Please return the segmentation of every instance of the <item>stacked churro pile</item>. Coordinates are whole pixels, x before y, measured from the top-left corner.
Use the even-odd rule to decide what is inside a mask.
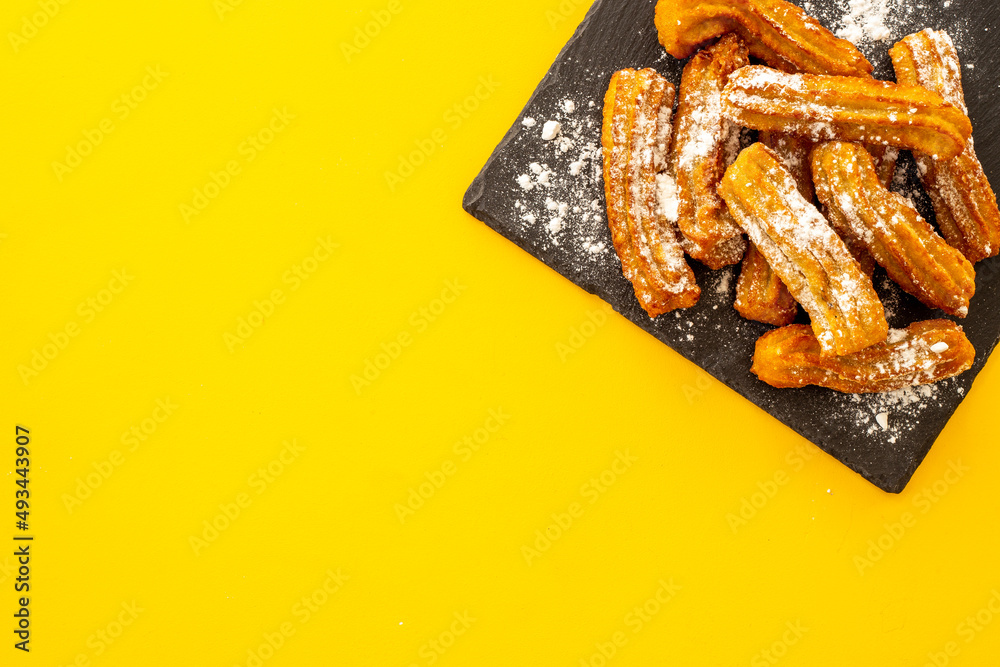
[[[775,387],[822,386],[845,392],[880,392],[934,382],[966,371],[976,355],[960,326],[945,318],[919,322],[900,330],[890,330],[871,278],[876,263],[905,291],[931,307],[958,318],[966,317],[975,288],[974,263],[1000,253],[1000,211],[974,150],[956,50],[947,33],[928,29],[906,37],[890,49],[898,84],[872,79],[872,66],[851,43],[837,37],[801,9],[783,0],[658,0],[655,20],[661,44],[676,58],[691,58],[682,71],[677,112],[673,112],[675,87],[652,69],[615,72],[605,99],[602,141],[609,226],[625,277],[631,281],[640,304],[651,317],[694,305],[701,295],[685,254],[715,270],[742,261],[735,306],[743,317],[779,326],[758,340],[751,371]],[[900,148],[912,150],[934,207],[940,234],[903,197],[889,190]],[[811,326],[791,325],[800,304],[810,318]],[[759,131],[759,142],[744,147],[747,130]],[[751,65],[750,55],[767,65]]]

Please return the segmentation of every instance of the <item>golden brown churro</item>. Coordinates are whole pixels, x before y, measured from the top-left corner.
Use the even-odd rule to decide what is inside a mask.
[[[704,42],[729,32],[736,32],[747,42],[751,54],[785,71],[852,76],[863,76],[872,72],[872,66],[852,43],[837,37],[797,6],[783,0],[659,0],[654,14],[660,42],[670,54],[679,59],[687,58]]]
[[[797,315],[798,305],[783,283],[754,245],[750,243],[743,260],[737,286],[734,307],[745,318],[778,326],[789,325]],[[812,143],[794,135],[770,132],[760,132],[760,142],[772,150],[795,180],[800,193],[808,201],[812,201],[814,195],[809,160]]]
[[[972,366],[976,352],[959,326],[948,320],[930,320],[915,323],[904,329],[891,329],[886,341],[847,356],[832,357],[823,355],[819,343],[810,328],[804,325],[793,325],[768,332],[757,341],[751,370],[761,380],[776,388],[790,388],[816,385],[847,393],[871,393],[898,390],[906,387],[931,383],[960,374]]]
[[[948,160],[935,160],[924,153],[915,153],[923,184],[931,198],[939,227],[949,243],[960,250],[973,263],[998,254],[1000,250],[1000,216],[995,195],[983,171],[970,136],[961,155]],[[945,100],[966,112],[959,59],[948,33],[928,29],[905,37],[891,49],[890,53],[899,83],[923,86],[942,95]]]
[[[798,309],[798,305],[784,284],[754,245],[750,243],[743,261],[737,285],[734,307],[744,318],[779,326],[789,325],[794,320]]]
[[[675,87],[652,69],[626,69],[614,74],[605,98],[602,138],[605,189],[609,222],[613,243],[621,262],[624,276],[632,282],[638,301],[651,317],[676,309],[693,306],[701,295],[693,273],[685,260],[676,229],[663,214],[657,200],[656,174],[667,167],[666,154]]]
[[[816,147],[812,155],[812,167],[817,196],[824,206],[827,217],[841,235],[863,245],[866,249],[900,287],[930,307],[939,308],[951,315],[965,317],[968,312],[969,301],[975,291],[975,270],[960,251],[947,244],[903,197],[886,189],[879,181],[870,156],[859,143],[829,142]]]
[[[677,223],[687,242],[685,248],[691,256],[715,270],[738,262],[745,252],[746,244],[742,230],[736,225],[716,190],[727,166],[734,160],[739,151],[740,128],[721,117],[720,94],[732,72],[749,64],[748,50],[737,35],[729,33],[712,46],[696,53],[684,68],[680,87],[678,108],[674,123],[674,136],[671,159],[676,179],[678,206]]]
[[[743,151],[737,160],[727,171],[719,190],[737,223],[743,228],[794,297],[810,315],[813,329],[825,355],[847,355],[884,340],[888,330],[882,305],[870,281],[837,234],[815,207],[801,196],[794,180],[772,152],[762,144],[757,143]]]
[[[906,86],[863,78],[784,73],[764,66],[750,66],[733,73],[723,93],[723,115],[738,124],[761,130],[788,132],[808,137],[816,141],[839,140],[889,145],[922,151],[942,160],[961,153],[971,132],[971,124],[964,111],[946,101],[938,94],[918,86]]]

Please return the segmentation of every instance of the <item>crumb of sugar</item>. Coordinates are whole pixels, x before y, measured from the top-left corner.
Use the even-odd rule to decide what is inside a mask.
[[[849,0],[849,13],[842,18],[843,26],[835,32],[837,36],[856,44],[864,40],[875,41],[888,41],[892,35],[891,31],[885,24],[892,0]]]
[[[535,119],[527,117],[522,120],[522,126],[529,128],[534,127],[537,123]]]
[[[576,111],[576,103],[572,100],[567,99],[563,101],[562,106],[564,111],[568,113],[572,113]]]
[[[548,141],[553,140],[561,134],[561,122],[550,120],[544,123],[542,135],[543,140]]]
[[[887,412],[879,412],[875,417],[876,421],[882,429],[883,431],[887,431],[889,427],[889,422],[888,420],[889,416]]]
[[[716,293],[720,295],[727,295],[730,289],[731,281],[733,274],[731,270],[727,268],[719,273],[721,274],[715,289]]]
[[[675,179],[670,175],[666,171],[656,175],[657,195],[658,202],[661,214],[671,222],[676,222],[678,218],[678,212],[679,202],[676,183]]]

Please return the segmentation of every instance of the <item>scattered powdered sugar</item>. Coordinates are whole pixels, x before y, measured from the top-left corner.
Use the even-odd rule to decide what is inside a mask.
[[[845,395],[852,407],[845,415],[854,420],[869,437],[882,434],[888,444],[895,444],[900,436],[913,430],[919,425],[922,412],[931,407],[941,408],[949,401],[942,395],[953,382],[953,378],[931,385],[923,385],[908,387],[894,391],[876,394],[855,394]],[[958,386],[956,390],[959,395],[964,394],[964,388]],[[875,444],[875,440],[868,440],[869,445]]]
[[[517,178],[517,183],[524,191],[530,191],[538,187],[546,188],[551,186],[551,178],[553,173],[546,164],[531,163],[529,166],[529,173],[520,174]]]
[[[600,136],[601,130],[600,109],[591,104],[589,113],[581,113],[579,105],[572,99],[562,99],[544,115],[550,119],[544,123],[524,120],[521,124],[539,147],[533,161],[518,170],[515,180],[522,196],[514,204],[523,226],[540,229],[553,247],[570,241],[583,249],[585,257],[596,257],[611,249],[606,240],[610,235],[600,200],[593,199],[593,191],[602,189]]]
[[[863,40],[878,41],[890,41],[893,32],[885,25],[890,9],[890,5],[894,4],[894,0],[849,0],[849,13],[844,16],[842,20],[843,26],[835,32],[837,36],[856,44]]]
[[[715,288],[716,293],[720,295],[729,295],[733,274],[733,270],[731,267],[727,267],[719,272],[720,276]]]
[[[886,48],[906,35],[916,32],[928,27],[941,27],[946,24],[953,39],[969,37],[978,18],[971,14],[958,15],[951,0],[822,0],[798,0],[797,4],[838,36],[855,44],[882,73],[875,73],[878,79],[892,79],[892,69],[886,57]]]

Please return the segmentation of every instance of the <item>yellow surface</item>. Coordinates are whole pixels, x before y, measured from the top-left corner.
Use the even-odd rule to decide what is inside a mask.
[[[1000,653],[1000,595],[995,403],[1000,391],[997,363],[989,365],[909,486],[900,497],[881,492],[613,313],[564,361],[556,352],[601,304],[461,211],[462,194],[586,11],[585,2],[514,0],[502,3],[222,1],[9,0],[0,11],[7,42],[2,67],[3,199],[0,231],[3,469],[0,575],[1,665],[771,665],[985,665]],[[31,652],[13,649],[15,425],[31,429]],[[432,149],[413,173],[390,189],[384,174],[433,136]],[[342,48],[379,17],[384,24],[354,51]],[[744,525],[735,523],[744,501],[760,506]],[[463,117],[453,109],[478,93],[477,108]]]

